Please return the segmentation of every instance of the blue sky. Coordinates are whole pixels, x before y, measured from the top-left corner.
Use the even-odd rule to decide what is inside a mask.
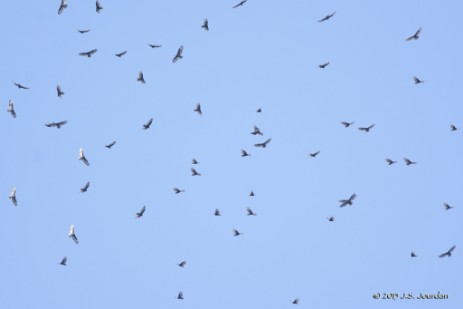
[[[104,9],[97,15],[94,1],[69,0],[68,7],[58,16],[59,0],[21,3],[8,0],[0,2],[2,49],[0,82],[2,161],[0,224],[1,308],[183,308],[337,308],[343,306],[365,308],[410,308],[410,303],[419,302],[419,308],[460,308],[463,303],[461,292],[462,263],[461,246],[461,186],[463,126],[459,75],[463,68],[459,1],[440,3],[372,1],[247,1],[242,7],[231,9],[238,1],[100,1]],[[374,300],[373,293],[438,293],[449,294],[449,300]],[[357,194],[352,206],[340,208],[338,200]],[[191,159],[196,157],[201,177],[191,177]],[[60,129],[44,127],[45,122],[69,121]],[[67,237],[70,223],[74,225],[79,245]],[[14,207],[8,197],[14,185],[19,206]],[[437,258],[453,245],[457,246],[451,258]],[[419,27],[423,28],[419,40],[405,42]],[[172,59],[182,44],[184,58],[173,64]],[[6,112],[10,98],[14,103],[17,119]],[[88,167],[78,160],[80,146],[90,163]],[[253,145],[269,138],[273,139],[264,150]],[[254,124],[264,133],[262,137],[251,135]],[[357,129],[374,123],[375,127],[367,134]],[[144,204],[147,212],[138,220],[134,216]],[[143,71],[146,84],[136,82],[138,71]],[[142,125],[153,116],[151,129],[142,131]],[[322,24],[316,21],[333,12],[337,14]],[[29,86],[29,91],[15,88],[13,81]],[[78,53],[98,49],[90,59]],[[58,83],[65,93],[61,99],[55,94]],[[204,115],[192,112],[199,101]],[[91,185],[86,193],[79,192],[88,180]],[[206,17],[211,31],[200,28]],[[347,129],[339,121],[356,121]],[[418,162],[406,167],[403,157]],[[114,140],[118,141],[111,150],[103,147]],[[113,55],[126,49],[128,54],[120,58]],[[426,82],[415,86],[413,75]],[[249,206],[258,216],[246,216]],[[67,255],[67,267],[57,265]],[[183,291],[185,300],[175,299],[179,291]],[[398,161],[388,167],[385,157]],[[242,159],[241,148],[252,154]],[[232,229],[245,234],[233,238]],[[162,44],[162,48],[152,49],[148,44]],[[183,269],[176,265],[185,259],[187,263]],[[461,129],[451,133],[450,123]],[[172,187],[186,190],[175,195]],[[455,207],[445,212],[445,202]],[[317,65],[330,61],[324,70]],[[320,150],[314,159],[307,154]],[[212,214],[219,207],[222,217]],[[92,29],[84,35],[77,29]],[[297,297],[299,305],[290,304]]]

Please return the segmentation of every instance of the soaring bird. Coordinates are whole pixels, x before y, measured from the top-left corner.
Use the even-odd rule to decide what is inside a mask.
[[[446,256],[451,257],[452,253],[456,247],[455,245],[453,246],[446,252],[438,256],[441,258]]]
[[[194,112],[196,112],[200,115],[202,115],[201,104],[199,103],[197,103],[195,107]]]
[[[90,58],[93,54],[97,52],[97,49],[92,49],[94,50],[91,50],[87,52],[82,52],[78,54],[81,56],[86,56]]]
[[[419,39],[419,36],[422,30],[422,27],[420,27],[416,32],[415,34],[407,38],[406,41],[417,40]]]
[[[221,216],[220,210],[219,209],[215,209],[214,214],[214,216]]]
[[[186,191],[184,189],[180,189],[175,187],[173,189],[175,194],[178,194],[184,192]]]
[[[299,303],[299,299],[297,298],[293,300],[292,303],[293,304],[298,304]]]
[[[153,121],[153,118],[150,118],[147,123],[143,124],[143,129],[145,130],[149,129]]]
[[[252,211],[248,206],[247,209],[247,215],[250,216],[256,216],[257,214]]]
[[[77,244],[79,243],[79,241],[76,236],[75,233],[74,226],[72,223],[70,226],[70,230],[68,236],[69,237]]]
[[[152,44],[148,43],[148,45],[152,48],[158,48],[162,47],[162,45],[154,44]]]
[[[356,122],[348,122],[342,121],[341,124],[346,128],[347,128]]]
[[[30,89],[30,88],[23,85],[19,83],[15,82],[13,82],[16,87],[18,87],[18,89],[23,89],[27,90]]]
[[[192,164],[198,164],[199,163],[194,157],[192,160]]]
[[[421,80],[415,76],[413,77],[414,81],[415,84],[419,84],[424,82],[425,81]]]
[[[236,8],[245,4],[248,0],[243,0],[241,1],[237,4],[234,6],[232,7],[235,8]]]
[[[60,15],[68,5],[67,4],[67,0],[61,0],[61,3],[58,11],[58,15]]]
[[[144,76],[142,71],[139,71],[138,75],[137,80],[138,81],[144,84],[145,84]]]
[[[45,126],[50,127],[56,127],[58,129],[62,128],[60,127],[66,124],[68,122],[65,120],[63,121],[57,122],[53,122],[45,124]]]
[[[332,222],[336,219],[335,218],[334,216],[329,216],[331,217],[327,217],[328,221]]]
[[[66,266],[67,261],[67,257],[65,256],[64,256],[61,261],[62,262],[58,263],[59,265]]]
[[[14,109],[14,104],[12,100],[10,98],[9,103],[9,105],[7,111],[8,112],[12,115],[13,118],[16,118],[16,113]]]
[[[114,141],[110,143],[104,146],[107,148],[110,149],[116,144],[116,141]]]
[[[268,143],[271,141],[271,138],[268,139],[264,142],[262,143],[258,143],[253,146],[258,147],[266,148]]]
[[[405,163],[408,167],[408,165],[416,164],[418,163],[407,158],[404,158]]]
[[[258,127],[254,125],[253,131],[249,134],[264,136],[263,135],[263,134]]]
[[[375,125],[376,124],[373,124],[367,127],[359,127],[358,129],[362,131],[364,131],[368,133]]]
[[[99,13],[103,8],[100,3],[99,0],[96,0],[96,12]]]
[[[87,33],[91,31],[91,29],[86,29],[84,30],[76,30],[80,33],[83,34]]]
[[[80,148],[79,153],[79,160],[81,160],[85,165],[89,166],[89,163],[84,154],[83,149],[84,148]]]
[[[146,206],[143,206],[140,210],[140,211],[136,213],[136,218],[141,218],[146,210]]]
[[[417,256],[413,250],[410,254],[411,257],[417,257]]]
[[[115,56],[119,57],[119,58],[126,54],[127,53],[126,49],[125,51],[118,53],[115,54]]]
[[[444,203],[443,205],[445,210],[449,210],[455,207],[450,206],[448,203]]]
[[[262,108],[258,108],[256,111],[257,113],[261,113],[262,112]]]
[[[183,294],[183,293],[181,290],[178,294],[177,299],[183,300],[184,299]]]
[[[238,230],[234,229],[231,231],[233,232],[233,236],[235,236],[235,237],[243,234],[244,233],[240,233]]]
[[[172,61],[174,63],[176,63],[179,59],[183,59],[183,54],[182,56],[183,50],[183,46],[184,45],[180,46],[175,56]]]
[[[385,159],[385,160],[389,166],[390,165],[394,164],[398,161],[394,161],[388,158]]]
[[[202,174],[197,172],[194,168],[191,168],[192,176],[201,176]]]
[[[312,157],[315,157],[321,152],[319,151],[316,152],[308,154]]]
[[[63,92],[60,85],[57,85],[57,96],[61,98],[65,93]]]
[[[176,264],[180,267],[184,268],[187,263],[187,261],[183,260],[185,261],[183,261],[178,264]]]
[[[451,131],[455,131],[459,129],[455,126],[456,125],[451,124],[450,125]]]
[[[250,198],[251,197],[255,196],[254,191],[251,190],[249,194]]]
[[[336,14],[336,12],[332,12],[334,13],[329,14],[322,18],[323,19],[318,20],[318,22],[323,22],[330,19],[332,17]]]
[[[11,192],[9,196],[9,200],[10,198],[11,200],[15,207],[16,205],[17,207],[16,191],[16,187],[13,187]]]
[[[251,156],[251,154],[247,153],[246,150],[241,150],[241,157],[244,157]]]
[[[201,27],[202,28],[206,30],[207,31],[209,31],[208,20],[209,19],[205,19]]]
[[[87,191],[90,185],[90,184],[89,180],[80,190],[81,193],[83,193]]]
[[[326,63],[321,64],[320,63],[319,68],[325,69],[324,68],[330,64],[330,62],[326,62]]]
[[[356,198],[356,194],[355,193],[353,194],[349,197],[349,199],[345,200],[347,199],[339,200],[340,204],[341,203],[340,207],[345,207],[343,206],[351,205],[353,204],[353,200]]]

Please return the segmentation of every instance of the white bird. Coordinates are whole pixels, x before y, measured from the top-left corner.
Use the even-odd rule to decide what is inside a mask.
[[[79,155],[79,160],[81,160],[85,165],[89,166],[89,163],[84,154],[83,149],[84,148],[80,148]]]
[[[75,233],[74,229],[74,225],[72,223],[70,226],[70,230],[68,236],[69,237],[71,237],[73,241],[77,244],[79,243],[79,241],[76,236]]]
[[[17,207],[16,191],[16,187],[13,187],[11,192],[9,196],[9,199],[11,199],[15,207],[16,205]]]
[[[15,113],[13,101],[10,98],[9,102],[9,106],[7,112],[8,112],[13,116],[11,117],[16,118],[16,113]]]

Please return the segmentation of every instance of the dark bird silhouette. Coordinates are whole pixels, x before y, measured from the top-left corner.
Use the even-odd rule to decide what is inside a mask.
[[[419,36],[422,30],[422,27],[420,27],[416,32],[415,34],[407,38],[406,41],[417,40],[419,39]]]
[[[251,197],[255,196],[254,191],[250,191],[249,196]]]
[[[140,210],[140,211],[136,213],[136,218],[141,218],[144,214],[144,213],[146,210],[146,206],[143,206]]]
[[[137,80],[138,81],[144,84],[145,84],[144,76],[142,71],[139,71],[138,75]]]
[[[268,143],[271,141],[271,138],[268,139],[264,142],[262,143],[258,143],[253,146],[258,147],[266,148]]]
[[[207,31],[209,31],[208,20],[209,19],[205,19],[201,27],[202,28],[206,30]]]
[[[122,51],[124,52],[117,53],[114,55],[120,58],[121,57],[127,53],[127,51]]]
[[[238,230],[234,229],[231,231],[233,232],[233,236],[235,236],[235,237],[243,234],[244,233],[240,233]]]
[[[292,303],[293,304],[298,304],[299,303],[299,299],[297,298],[293,300]]]
[[[417,257],[417,256],[413,250],[410,254],[411,257],[414,258],[412,257]]]
[[[69,237],[77,244],[79,243],[79,241],[75,234],[75,231],[74,226],[72,223],[70,226],[70,230],[68,236]]]
[[[183,59],[183,54],[182,56],[183,50],[183,46],[184,45],[180,46],[175,56],[172,61],[174,63],[176,63],[179,59]]]
[[[61,98],[65,93],[63,92],[60,85],[57,85],[57,96]]]
[[[87,33],[91,31],[91,29],[86,29],[84,30],[76,30],[80,33],[83,34]]]
[[[183,294],[183,293],[181,290],[178,294],[177,299],[183,300],[184,299]]]
[[[200,103],[197,103],[195,107],[194,112],[196,112],[200,115],[202,115],[202,112]]]
[[[456,247],[455,245],[453,246],[446,252],[440,255],[439,254],[439,258],[441,258],[446,256],[451,257],[452,253]]]
[[[348,122],[342,121],[341,124],[346,128],[347,128],[356,122]]]
[[[96,12],[99,13],[101,12],[99,11],[103,9],[103,8],[100,3],[99,0],[96,0]]]
[[[337,13],[335,12],[331,13],[333,14],[329,14],[322,18],[323,19],[318,20],[318,22],[323,22],[330,19],[331,18]]]
[[[30,89],[30,88],[23,85],[19,83],[15,82],[13,82],[16,87],[17,85],[18,89],[22,89],[26,90]]]
[[[373,124],[368,127],[359,127],[358,129],[362,131],[364,131],[368,133],[375,125],[376,124]]]
[[[84,154],[83,149],[84,148],[80,148],[79,153],[79,160],[81,160],[85,165],[89,166],[89,163]]]
[[[330,64],[330,62],[326,62],[326,63],[321,64],[320,63],[319,68],[325,69],[324,68]]]
[[[237,4],[232,7],[235,8],[236,8],[245,4],[248,0],[243,0],[241,1]]]
[[[425,81],[421,80],[415,76],[413,77],[414,81],[415,84],[419,84],[424,82]]]
[[[175,187],[173,189],[175,194],[178,194],[184,192],[186,191],[183,189],[179,189]]]
[[[199,163],[194,157],[192,160],[192,164],[198,164]]]
[[[220,210],[219,209],[215,209],[214,214],[214,216],[221,216]]]
[[[194,168],[191,168],[192,176],[201,176],[202,174],[197,172]]]
[[[247,209],[247,215],[250,216],[256,216],[257,214],[252,211],[248,206]]]
[[[345,200],[347,199],[339,200],[340,204],[341,203],[340,207],[345,207],[343,206],[351,205],[353,204],[353,200],[356,198],[356,194],[355,193],[353,194],[349,197],[349,199]]]
[[[444,203],[443,205],[445,210],[449,210],[455,207],[450,206],[448,203]]]
[[[82,193],[87,192],[88,189],[90,185],[90,184],[89,180],[85,185],[85,186],[80,189],[81,194]]]
[[[16,191],[16,187],[13,187],[11,192],[9,196],[9,198],[12,202],[14,206],[17,206]]]
[[[452,132],[455,131],[459,130],[458,129],[455,125],[451,124],[450,127]]]
[[[316,152],[308,154],[312,157],[315,157],[321,152],[319,151]]]
[[[244,150],[241,150],[241,157],[245,157],[250,156],[252,155],[248,153]]]
[[[152,48],[158,48],[162,47],[162,45],[152,44],[148,43],[148,45]]]
[[[149,129],[153,121],[153,118],[150,118],[147,123],[143,124],[143,129],[145,130]]]
[[[65,257],[67,256],[63,257],[60,263],[58,263],[59,265],[66,266],[67,261],[67,257]]]
[[[104,146],[107,148],[110,149],[116,144],[116,141],[114,141],[110,143]]]
[[[388,158],[385,159],[385,160],[389,166],[390,165],[394,164],[398,161],[394,161]]]
[[[331,217],[327,217],[328,221],[332,222],[336,219],[335,218],[334,216],[329,216]]]
[[[258,135],[263,136],[263,134],[258,127],[254,125],[253,131],[250,133],[254,135]]]
[[[65,120],[63,121],[57,122],[53,122],[45,124],[45,126],[50,127],[56,127],[58,129],[62,128],[60,127],[66,124],[68,122]]]
[[[86,56],[90,58],[93,54],[97,52],[97,49],[93,49],[93,50],[86,52],[82,52],[78,54],[81,56]]]
[[[187,263],[187,261],[183,261],[178,264],[176,264],[180,267],[184,268]]]
[[[261,113],[262,112],[262,108],[258,108],[256,111],[257,113]]]
[[[416,164],[418,164],[414,161],[409,160],[411,159],[405,158],[404,158],[404,160],[407,166],[409,165]]]
[[[14,109],[14,104],[12,100],[10,98],[9,103],[9,105],[7,111],[8,112],[12,115],[13,118],[16,118],[16,113]]]
[[[61,3],[58,11],[58,15],[59,15],[63,12],[66,7],[67,9],[67,0],[61,0]]]

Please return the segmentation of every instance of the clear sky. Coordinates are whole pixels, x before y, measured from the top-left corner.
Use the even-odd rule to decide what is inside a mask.
[[[273,1],[251,0],[234,9],[239,0],[101,1],[103,10],[96,14],[94,0],[68,0],[68,7],[58,16],[59,1],[22,1],[4,0],[0,2],[1,71],[0,78],[1,201],[0,214],[0,309],[60,308],[264,308],[463,308],[461,281],[463,274],[462,212],[463,128],[460,75],[463,70],[461,34],[461,1]],[[449,300],[373,300],[374,293],[437,294],[448,294]],[[356,193],[352,206],[340,207],[339,201]],[[69,121],[60,129],[46,127],[44,123]],[[74,225],[79,244],[68,237],[70,223]],[[173,64],[172,60],[181,44],[184,58]],[[200,162],[194,166],[202,176],[191,176],[192,157]],[[90,163],[88,167],[78,160],[80,147]],[[7,197],[16,186],[17,208]],[[456,248],[451,257],[437,258],[455,244]],[[7,112],[9,99],[13,100],[16,118]],[[418,40],[404,40],[423,27]],[[151,117],[155,119],[148,131],[141,128]],[[142,206],[147,205],[143,218],[134,218]],[[97,48],[91,59],[78,55]],[[264,136],[249,134],[256,124]],[[145,85],[137,81],[138,71],[144,72]],[[253,147],[271,137],[267,148]],[[209,22],[209,32],[200,27],[206,17]],[[334,11],[335,15],[325,22],[316,22]],[[375,124],[368,134],[357,129]],[[90,185],[86,193],[79,192],[88,180]],[[193,112],[199,101],[203,115]],[[418,163],[406,166],[404,156]],[[340,121],[356,122],[346,129]],[[13,81],[30,88],[18,90]],[[66,94],[57,97],[57,84]],[[247,206],[258,215],[248,217]],[[241,158],[242,148],[252,155]],[[175,195],[173,186],[186,191]],[[413,75],[425,82],[415,85]],[[234,238],[233,228],[244,234]],[[120,59],[113,54],[128,50]],[[444,211],[443,202],[455,207]],[[398,162],[388,166],[385,157]],[[184,268],[176,266],[183,260],[188,261]],[[450,123],[461,129],[452,133]],[[58,265],[67,256],[67,266]],[[112,149],[103,147],[115,140]],[[216,207],[223,215],[213,216]],[[185,299],[176,299],[181,290]],[[330,62],[323,70],[318,65]],[[308,154],[321,151],[315,158]]]

